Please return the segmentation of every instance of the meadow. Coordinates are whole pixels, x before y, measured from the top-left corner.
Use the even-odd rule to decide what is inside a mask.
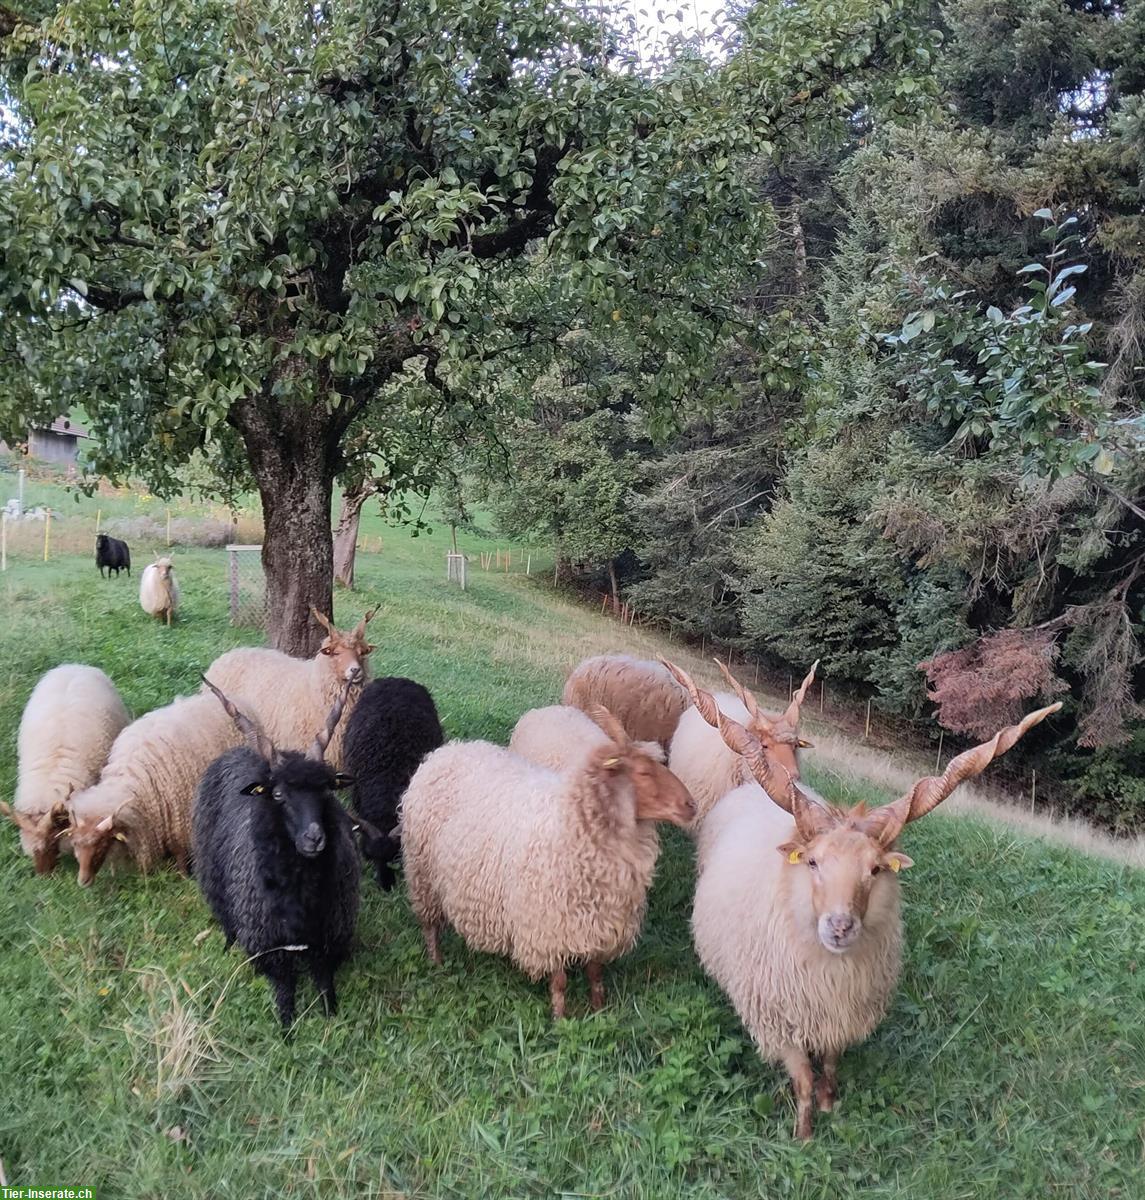
[[[0,1155],[9,1183],[97,1185],[102,1200],[189,1197],[633,1197],[937,1200],[1141,1197],[1145,1164],[1145,872],[1044,841],[978,816],[938,814],[909,828],[902,843],[917,864],[904,880],[908,957],[893,1009],[878,1033],[842,1059],[840,1108],[818,1119],[812,1144],[792,1142],[793,1106],[784,1072],[762,1063],[722,995],[697,966],[688,934],[691,846],[677,830],[668,832],[643,938],[634,952],[607,970],[608,1005],[589,1015],[583,978],[570,982],[570,1018],[551,1023],[544,986],[446,936],[443,968],[430,967],[401,887],[388,895],[366,885],[356,956],[340,977],[340,1015],[324,1021],[306,990],[293,1040],[283,1042],[265,983],[228,955],[193,882],[167,868],[148,877],[107,871],[83,891],[67,861],[49,878],[34,877],[10,827],[0,833]],[[466,593],[444,579],[445,529],[415,537],[367,518],[356,593],[338,593],[336,617],[344,624],[375,604],[373,674],[409,674],[431,687],[450,736],[504,741],[523,710],[556,699],[564,672],[583,655],[617,647],[699,660],[645,631],[625,629],[553,591],[537,553],[531,575],[482,571],[475,556],[498,543],[461,533],[461,548],[473,556]],[[33,484],[28,499],[69,513],[51,559],[20,551],[0,578],[0,797],[12,795],[18,715],[38,676],[61,661],[86,661],[107,670],[136,714],[196,688],[199,670],[230,645],[259,641],[258,631],[228,625],[223,550],[175,549],[185,607],[171,630],[147,619],[137,607],[137,578],[99,579],[90,550],[96,506],[106,520],[164,507],[127,494],[72,501],[51,484]],[[879,785],[822,764],[809,752],[808,779],[838,800],[888,799]],[[153,546],[132,546],[140,569]]]

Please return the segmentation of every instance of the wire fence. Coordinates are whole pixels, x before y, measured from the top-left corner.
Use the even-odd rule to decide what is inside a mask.
[[[265,630],[267,626],[267,601],[265,579],[261,557],[262,545],[244,545],[232,544],[227,547],[227,583],[230,623],[234,626],[249,626]]]

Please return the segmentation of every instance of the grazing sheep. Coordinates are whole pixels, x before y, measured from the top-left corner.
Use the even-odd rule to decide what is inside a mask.
[[[621,726],[604,709],[592,714],[611,739],[588,754],[579,769],[562,775],[529,763],[510,751],[486,742],[451,743],[432,753],[417,770],[401,804],[401,835],[407,887],[432,961],[441,962],[437,938],[442,921],[449,921],[472,948],[508,956],[534,980],[549,974],[553,1019],[565,1015],[566,967],[584,961],[594,1010],[604,1004],[603,965],[630,949],[639,933],[660,844],[654,822],[663,820],[682,825],[692,818],[691,797],[667,769],[636,749]]]
[[[227,948],[236,941],[250,957],[253,968],[269,979],[282,1027],[287,1031],[294,1019],[298,974],[308,970],[322,998],[327,1017],[336,1013],[335,972],[350,954],[359,904],[360,868],[349,817],[338,802],[334,791],[348,782],[323,761],[323,754],[341,714],[350,686],[347,682],[308,754],[277,750],[257,725],[214,688],[225,712],[247,739],[249,745],[230,750],[209,765],[197,789],[193,817],[196,876],[202,892],[224,932]]]
[[[240,738],[233,722],[211,696],[198,694],[179,699],[130,723],[116,738],[97,784],[73,795],[68,805],[70,824],[68,831],[79,868],[78,882],[88,887],[117,842],[143,872],[151,870],[163,857],[174,857],[180,870],[188,871],[191,851],[191,809],[196,786],[205,768],[224,751],[239,744]]]
[[[252,647],[236,648],[218,657],[207,672],[213,684],[233,699],[243,700],[247,710],[256,718],[273,744],[282,749],[305,749],[346,682],[354,688],[347,703],[347,717],[357,701],[357,692],[367,675],[365,658],[376,648],[365,641],[365,627],[377,610],[369,611],[351,632],[338,631],[328,619],[312,608],[313,617],[329,632],[313,659],[298,659],[272,649]],[[326,756],[336,770],[341,770],[344,727],[336,732]]]
[[[44,874],[54,870],[61,847],[61,833],[67,824],[67,803],[72,794],[93,785],[105,763],[114,740],[130,719],[121,697],[105,673],[94,667],[67,663],[46,672],[37,683],[23,711],[17,741],[19,771],[13,807],[0,802],[0,811],[19,827],[22,850],[32,857],[36,873]]]
[[[558,772],[580,764],[590,751],[610,741],[608,735],[585,713],[576,707],[555,705],[528,711],[518,720],[510,738],[509,749],[532,763]],[[657,762],[664,763],[666,755],[658,742],[635,742],[636,748]]]
[[[432,696],[424,686],[407,678],[385,677],[365,685],[349,718],[343,739],[343,766],[353,780],[351,797],[354,814],[365,821],[360,832],[363,854],[374,863],[379,887],[390,891],[396,878],[391,864],[400,856],[400,841],[390,833],[396,827],[399,801],[424,757],[444,743],[444,736]]]
[[[692,919],[694,942],[701,964],[726,993],[764,1058],[784,1064],[791,1076],[797,1102],[796,1138],[811,1137],[813,1097],[821,1111],[830,1111],[836,1098],[838,1057],[849,1046],[867,1037],[881,1022],[897,984],[903,954],[898,874],[913,861],[894,847],[904,825],[929,813],[964,781],[980,772],[1062,704],[1055,702],[951,760],[942,776],[923,778],[900,799],[870,811],[862,803],[846,811],[812,799],[758,747],[749,747],[746,759],[758,782],[743,784],[717,801],[699,831],[700,863]],[[729,717],[719,716],[726,737],[747,743],[751,735]],[[821,1062],[817,1083],[811,1059]]]
[[[589,713],[596,706],[603,706],[616,717],[630,737],[639,741],[656,741],[667,749],[680,717],[688,706],[688,696],[660,663],[636,659],[626,654],[595,656],[583,661],[568,675],[563,692],[562,703]]]
[[[146,567],[141,578],[140,591],[140,605],[146,613],[157,618],[164,619],[167,625],[171,625],[173,617],[179,606],[181,597],[179,586],[169,557],[161,557]]]
[[[689,678],[670,663],[663,664],[689,691],[692,704],[681,718],[671,745],[669,767],[688,787],[696,801],[697,815],[692,828],[693,834],[699,829],[713,805],[724,795],[751,778],[741,754],[727,745],[715,728],[717,709],[733,719],[748,735],[751,742],[795,780],[800,778],[798,750],[813,745],[799,735],[798,726],[801,706],[814,679],[818,661],[810,669],[782,716],[770,717],[763,713],[752,693],[735,679],[725,665],[717,659],[717,664],[736,694],[696,692]],[[697,694],[708,697],[702,709]]]
[[[104,534],[98,534],[96,538],[96,562],[102,578],[104,574],[104,568],[107,568],[107,578],[110,578],[111,571],[115,570],[117,578],[121,568],[126,570],[130,578],[130,551],[128,545],[123,541]]]

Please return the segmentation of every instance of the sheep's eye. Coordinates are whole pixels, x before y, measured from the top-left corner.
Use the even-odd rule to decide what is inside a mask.
[[[818,865],[817,860],[810,858],[807,861],[808,867],[812,869],[817,869]]]
[[[333,647],[324,646],[320,648],[322,655],[331,655],[333,652]]]
[[[882,868],[878,865],[874,865],[871,870],[871,875],[874,876],[879,874]]]

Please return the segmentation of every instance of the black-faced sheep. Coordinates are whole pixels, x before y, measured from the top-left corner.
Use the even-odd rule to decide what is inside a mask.
[[[308,754],[276,750],[259,727],[218,692],[227,715],[243,732],[249,743],[216,759],[203,774],[194,805],[194,845],[197,883],[225,934],[227,948],[236,941],[250,957],[253,968],[268,978],[284,1031],[293,1023],[298,975],[305,969],[314,981],[328,1016],[336,1012],[335,972],[350,955],[359,904],[360,867],[349,818],[334,792],[346,783],[322,758],[346,700],[347,684]]]
[[[62,834],[67,824],[67,803],[73,794],[92,786],[106,763],[113,741],[131,719],[118,692],[104,672],[86,665],[65,664],[48,671],[37,683],[23,712],[17,737],[18,779],[12,808],[0,802],[0,811],[18,825],[23,851],[32,857],[37,874],[48,873],[55,867],[60,850],[69,848]]]
[[[729,716],[747,733],[749,742],[795,780],[800,778],[799,750],[810,747],[811,743],[801,736],[798,728],[802,704],[814,679],[818,661],[813,665],[781,716],[767,716],[760,708],[753,694],[736,679],[724,664],[717,659],[717,665],[736,694],[702,692],[706,700],[699,700],[691,680],[670,663],[664,664],[680,683],[694,690],[689,694],[692,704],[680,719],[671,747],[668,765],[692,792],[698,810],[692,832],[698,829],[715,803],[723,796],[752,777],[743,760],[742,754],[728,745],[715,727],[717,710]]]
[[[397,824],[398,804],[413,775],[426,755],[443,744],[444,736],[431,693],[419,683],[402,677],[385,677],[366,684],[348,720],[343,741],[343,766],[353,780],[351,802],[354,814],[366,821],[360,832],[363,855],[374,863],[379,887],[390,891],[396,878],[391,864],[400,856],[400,840],[391,834]]]
[[[602,709],[593,714],[611,740],[589,753],[579,768],[560,774],[534,765],[505,749],[486,742],[451,743],[432,753],[415,773],[401,806],[401,835],[407,887],[432,960],[440,963],[439,928],[447,920],[473,948],[510,957],[532,979],[549,976],[553,1018],[565,1015],[566,967],[582,961],[590,982],[592,1008],[602,1007],[604,996],[602,965],[629,950],[638,936],[659,848],[656,820],[685,825],[692,817],[692,802],[685,788],[664,766],[635,749],[624,730]]]
[[[349,716],[367,676],[366,658],[375,648],[365,640],[365,627],[377,610],[369,611],[351,632],[337,630],[328,619],[312,608],[313,617],[329,632],[314,659],[299,659],[269,648],[247,647],[230,650],[216,659],[207,672],[213,684],[234,700],[241,700],[244,708],[256,718],[274,745],[283,749],[305,749],[346,683],[352,684],[345,715]],[[337,770],[341,770],[344,727],[337,730],[325,757]]]
[[[748,731],[723,713],[718,718],[726,739],[747,746],[746,760],[757,780],[732,790],[717,802],[698,831],[699,867],[692,922],[696,951],[705,969],[723,988],[765,1059],[783,1063],[791,1076],[797,1103],[796,1138],[811,1137],[813,1101],[828,1112],[836,1099],[838,1058],[846,1048],[868,1036],[882,1020],[897,984],[903,952],[898,874],[913,862],[894,846],[904,826],[934,810],[963,781],[977,775],[1035,725],[1062,706],[1056,702],[951,760],[942,776],[923,778],[900,799],[870,811],[862,803],[846,811],[809,797],[783,769],[750,744]],[[812,1060],[818,1058],[821,1070],[817,1083]]]
[[[106,567],[108,579],[114,569],[117,577],[121,569],[125,569],[130,578],[130,551],[128,545],[123,541],[104,534],[98,534],[96,538],[96,562],[102,578]]]
[[[602,706],[612,713],[632,740],[657,742],[667,749],[680,718],[689,705],[687,694],[660,663],[641,660],[621,654],[592,657],[581,662],[568,676],[563,691],[562,704],[578,708],[590,714],[596,706]]]
[[[180,603],[181,595],[170,557],[160,557],[153,563],[148,565],[142,574],[140,588],[140,605],[147,614],[164,620],[169,627]]]
[[[189,868],[191,848],[191,809],[196,786],[203,771],[222,752],[239,744],[240,738],[234,725],[211,696],[196,694],[152,711],[125,727],[115,740],[98,782],[71,797],[67,807],[70,821],[68,832],[79,869],[78,878],[82,887],[90,884],[112,850],[129,855],[144,873],[169,855],[185,873]]]

